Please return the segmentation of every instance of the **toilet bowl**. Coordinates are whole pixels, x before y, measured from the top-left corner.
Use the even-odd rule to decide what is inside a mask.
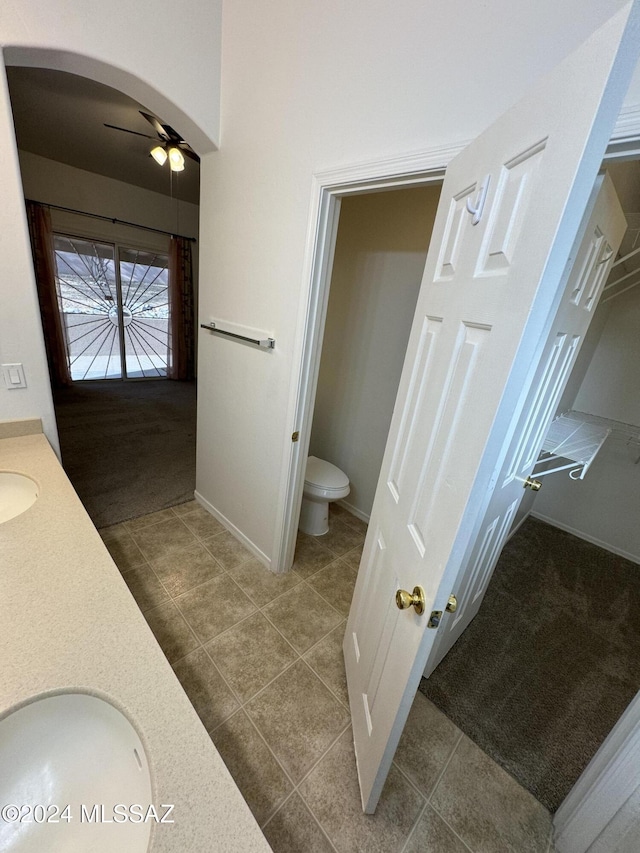
[[[327,533],[329,527],[328,522],[328,508],[330,502],[346,497],[350,493],[349,480],[345,473],[331,463],[310,455],[307,460],[303,497],[299,526],[299,530],[310,535],[319,536]]]

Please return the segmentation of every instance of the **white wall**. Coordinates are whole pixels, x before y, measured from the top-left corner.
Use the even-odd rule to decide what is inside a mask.
[[[574,409],[640,426],[640,288],[636,287],[612,300],[606,324],[600,336],[599,342],[574,403]]]
[[[54,413],[32,263],[15,139],[5,71],[3,66],[0,70],[0,149],[3,153],[3,167],[0,179],[0,287],[0,363],[23,363],[27,388],[9,390],[0,378],[0,421],[36,418],[42,419],[44,431],[55,450],[59,451]]]
[[[492,0],[478,5],[459,0],[443,4],[428,0],[339,0],[257,3],[234,0],[223,7],[221,149],[203,158],[201,193],[201,320],[211,316],[264,329],[277,339],[272,355],[211,336],[200,337],[197,491],[241,530],[268,558],[273,550],[277,514],[283,498],[283,461],[293,429],[293,390],[301,344],[297,325],[302,311],[301,289],[312,246],[307,243],[313,173],[470,139],[517,99],[542,72],[551,68],[622,4],[616,0],[567,0],[563,3]]]
[[[640,563],[640,465],[633,462],[640,454],[640,448],[636,448],[635,457],[624,442],[609,438],[599,453],[583,480],[572,481],[565,471],[544,477],[543,489],[538,493],[533,509],[535,516],[635,562]]]
[[[537,496],[534,507],[535,514],[554,524],[640,563],[640,462],[640,442],[627,446],[625,440],[612,435],[606,441],[583,481],[573,481],[563,472],[544,477],[544,486]],[[636,288],[599,307],[596,314],[605,318],[604,324],[598,322],[595,333],[599,338],[573,403],[575,409],[637,426],[640,436],[640,289]]]
[[[440,192],[439,187],[427,187],[364,195],[346,199],[342,202],[311,438],[310,453],[338,465],[349,477],[352,490],[346,501],[366,516],[370,514],[389,428]]]
[[[19,156],[25,197],[42,203],[60,206],[136,223],[148,227],[198,238],[198,205],[182,201],[110,178],[80,169],[20,150]],[[117,239],[118,231],[113,231],[112,224],[107,222],[95,222],[85,217],[74,217],[74,225],[87,233],[99,233],[111,239]],[[126,238],[134,239],[137,232],[126,229]],[[60,221],[65,221],[55,210],[51,214]]]
[[[539,0],[489,0],[481,5],[458,0],[444,4],[429,0],[367,0],[257,4],[248,0],[231,0],[223,9],[221,120],[221,151],[203,156],[201,259],[202,313],[270,330],[279,341],[272,355],[210,336],[201,341],[198,490],[268,555],[272,552],[277,508],[282,501],[282,458],[291,430],[292,382],[300,352],[298,330],[312,175],[317,170],[448,144],[473,137],[545,72],[623,5],[624,0]],[[120,89],[182,129],[202,155],[217,141],[221,0],[186,0],[178,6],[168,0],[136,4],[121,0],[6,0],[0,6],[0,44],[12,63],[38,64],[82,74]],[[30,374],[45,376],[44,350],[36,329],[37,316],[16,158],[11,152],[11,122],[4,90],[0,107],[0,141],[3,145],[1,236],[19,234],[0,262],[3,298],[12,297],[17,286],[28,288],[0,320],[0,358],[24,361]],[[0,414],[28,408],[30,416],[50,416],[50,395],[43,386],[26,393],[29,405],[8,404],[1,393]],[[16,312],[23,319],[20,340],[14,334]]]
[[[0,5],[0,40],[8,64],[40,65],[89,77],[124,92],[182,131],[199,154],[211,151],[219,139],[219,120],[221,0],[155,0],[151,3],[126,0],[4,0]]]

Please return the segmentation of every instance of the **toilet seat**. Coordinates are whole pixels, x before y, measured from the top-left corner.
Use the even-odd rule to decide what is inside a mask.
[[[332,500],[341,498],[349,494],[349,480],[345,473],[331,463],[313,456],[308,456],[305,477],[305,486],[304,490],[306,494]]]

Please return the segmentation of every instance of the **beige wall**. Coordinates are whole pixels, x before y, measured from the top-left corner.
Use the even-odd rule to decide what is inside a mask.
[[[440,191],[439,187],[422,187],[413,189],[365,195],[344,199],[341,209],[313,424],[310,452],[337,465],[350,477],[351,493],[345,501],[366,516],[370,514],[403,363]]]

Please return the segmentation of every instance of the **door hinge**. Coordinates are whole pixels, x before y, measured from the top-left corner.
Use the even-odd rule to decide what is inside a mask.
[[[299,431],[294,431],[292,434],[291,438],[292,442],[298,442],[299,438]]]

